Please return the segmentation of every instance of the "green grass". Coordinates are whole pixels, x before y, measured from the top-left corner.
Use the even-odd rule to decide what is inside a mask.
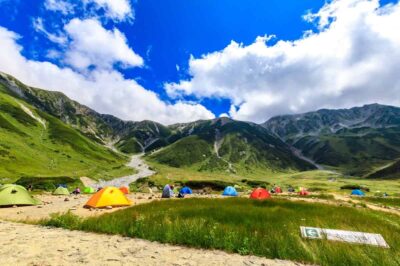
[[[71,214],[59,215],[41,223],[47,226],[54,226],[72,229],[142,238],[167,243],[178,244],[201,248],[219,249],[242,254],[250,254],[272,258],[285,259],[322,265],[400,265],[400,220],[398,216],[378,212],[365,209],[279,200],[256,201],[242,198],[230,198],[228,199],[192,199],[159,201],[133,207],[97,217],[83,219]],[[299,229],[300,225],[376,233],[380,233],[390,245],[390,249],[323,240],[307,240],[301,238]]]
[[[395,207],[400,209],[400,198],[398,197],[385,197],[387,198],[379,197],[362,197],[358,200],[383,206],[388,206]]]
[[[109,179],[134,173],[134,170],[125,166],[128,157],[114,152],[89,139],[73,128],[65,124],[58,119],[39,110],[25,102],[5,93],[0,90],[0,183],[13,182],[22,177],[49,177],[66,176],[75,178],[83,176],[87,176],[96,179]],[[21,109],[20,103],[31,110],[33,114],[46,122],[46,128]]]

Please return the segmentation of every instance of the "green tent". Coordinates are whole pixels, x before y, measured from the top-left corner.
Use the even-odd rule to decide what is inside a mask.
[[[53,195],[68,195],[70,194],[67,188],[60,186],[53,192]]]
[[[27,190],[23,187],[18,185],[11,184],[7,184],[0,187],[0,206],[26,205],[35,205],[40,203],[40,202],[31,197],[31,196]]]
[[[83,193],[87,194],[91,194],[96,192],[94,188],[90,187],[85,187],[83,191]]]

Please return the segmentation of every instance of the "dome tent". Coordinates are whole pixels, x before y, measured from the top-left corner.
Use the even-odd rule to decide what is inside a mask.
[[[227,186],[224,190],[222,194],[224,196],[237,196],[238,194],[235,188],[231,186]]]
[[[271,198],[271,196],[269,192],[265,189],[261,188],[255,188],[251,194],[250,193],[250,198],[253,199],[257,199],[261,200]]]
[[[67,188],[63,187],[64,186],[60,186],[51,194],[56,195],[70,195],[70,194]]]
[[[356,190],[352,190],[351,195],[356,196],[365,196],[365,193],[359,189],[354,189]]]
[[[250,198],[255,199],[262,199],[271,198],[271,195],[269,191],[263,188],[259,187],[253,190],[250,195]]]
[[[300,191],[299,192],[298,194],[301,196],[305,196],[309,195],[309,192],[305,189],[304,188]]]
[[[131,205],[131,200],[127,199],[123,192],[118,188],[114,187],[107,187],[102,189],[92,196],[84,206],[84,207],[99,208],[110,206],[116,207],[121,206],[127,206]]]
[[[0,187],[0,206],[4,206],[25,205],[36,205],[40,203],[39,201],[34,199],[25,188],[19,185],[9,184],[7,184]]]
[[[192,190],[188,187],[186,186],[182,188],[179,192],[179,193],[184,194],[192,194]]]
[[[84,194],[91,194],[96,192],[94,188],[90,187],[85,187],[83,191]]]

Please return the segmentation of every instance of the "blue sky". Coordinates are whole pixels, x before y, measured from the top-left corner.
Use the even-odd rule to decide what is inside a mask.
[[[398,104],[392,97],[377,97],[379,92],[378,83],[367,89],[368,79],[355,82],[346,76],[349,71],[366,76],[372,73],[382,76],[383,83],[396,93],[399,85],[390,71],[376,73],[375,69],[361,72],[353,66],[341,73],[342,66],[356,55],[360,57],[356,63],[367,66],[371,56],[358,51],[346,52],[345,60],[337,54],[347,48],[339,46],[348,42],[353,47],[359,44],[360,38],[369,48],[378,43],[377,62],[386,58],[382,51],[386,45],[398,47],[397,35],[390,37],[383,16],[394,17],[398,9],[398,1],[381,1],[355,0],[344,1],[296,0],[218,0],[113,0],[80,0],[72,1],[54,0],[0,0],[0,25],[5,31],[2,38],[11,39],[10,44],[1,51],[5,57],[8,50],[19,50],[18,60],[33,62],[35,66],[24,64],[25,71],[17,71],[21,66],[9,67],[0,63],[0,70],[11,73],[29,84],[53,90],[61,90],[69,96],[102,112],[110,113],[131,120],[151,119],[165,123],[184,122],[201,118],[210,118],[223,114],[239,119],[261,122],[276,114],[303,112],[325,107],[331,108],[346,107],[374,102]],[[57,67],[57,79],[52,80],[45,74],[52,75],[49,69],[45,70],[44,61]],[[97,32],[100,36],[94,43],[102,45],[82,48]],[[366,38],[372,33],[381,36],[380,27],[386,39],[376,41]],[[77,79],[75,87],[62,81],[72,77]],[[29,73],[29,68],[42,69],[35,77]],[[324,51],[319,43],[336,43]],[[341,81],[332,85],[331,77],[336,74]],[[373,27],[365,16],[369,16],[377,24]],[[275,37],[263,39],[257,44],[256,39],[271,35]],[[352,21],[345,20],[350,15],[360,19]],[[356,27],[363,25],[367,28],[357,32]],[[383,14],[384,7],[392,11]],[[315,55],[309,53],[314,49],[311,45],[315,45]],[[400,21],[392,18],[392,24]],[[337,49],[335,54],[331,54],[332,49]],[[116,41],[109,42],[107,36]],[[310,14],[307,22],[305,14]],[[302,91],[297,96],[294,91]],[[369,94],[360,98],[359,94]]]

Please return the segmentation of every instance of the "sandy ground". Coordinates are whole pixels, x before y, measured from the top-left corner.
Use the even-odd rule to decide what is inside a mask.
[[[252,256],[241,256],[237,254],[230,254],[220,251],[195,249],[184,247],[163,244],[125,237],[104,235],[37,226],[0,221],[0,251],[1,265],[120,265],[301,265],[293,262],[273,260]]]

